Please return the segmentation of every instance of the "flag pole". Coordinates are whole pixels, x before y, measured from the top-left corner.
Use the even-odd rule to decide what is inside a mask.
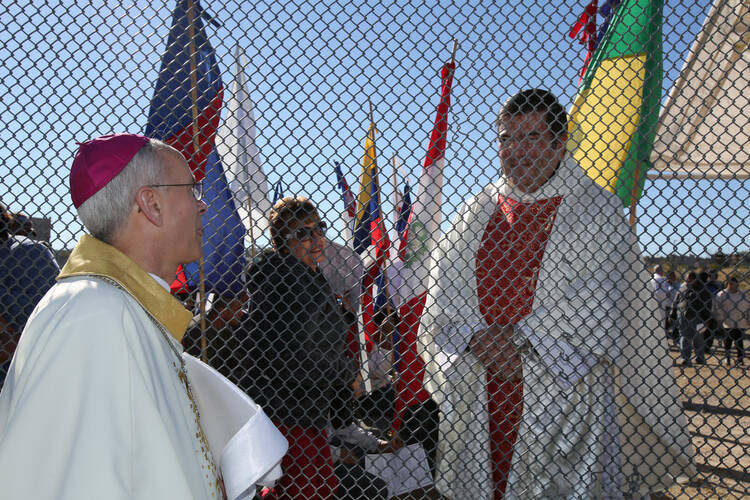
[[[400,199],[398,188],[398,174],[399,160],[398,156],[394,154],[392,157],[391,162],[393,169],[392,175],[391,179],[393,188],[393,194],[394,212],[395,216],[394,219],[394,223],[397,223],[399,218],[399,211]]]
[[[634,180],[631,194],[630,209],[630,215],[629,222],[631,226],[635,225],[637,221],[636,212],[636,207],[638,198],[638,194],[639,180],[641,174],[640,170],[640,162],[637,163],[634,173]]]
[[[193,122],[192,120],[193,155],[197,155],[199,150],[199,146],[198,135],[199,131],[198,124],[197,68],[195,40],[195,20],[194,3],[192,0],[188,0],[189,35],[190,65],[192,112]],[[200,317],[201,339],[201,358],[203,362],[207,362],[206,315],[206,301],[205,278],[203,251],[201,244],[201,255],[199,259],[199,297]]]
[[[252,215],[252,209],[251,198],[249,195],[248,200],[248,216],[250,220],[250,228],[249,228],[251,244],[251,258],[254,259],[256,254],[256,248],[254,234],[254,223]]]
[[[387,271],[387,265],[388,259],[386,255],[382,261],[382,269],[380,270],[383,276],[383,286],[386,299],[385,309],[388,320],[392,317],[390,286]],[[394,325],[394,329],[389,334],[391,347],[390,358],[391,364],[397,378],[399,372],[396,366],[395,353],[398,347],[394,339],[394,332],[397,332],[400,325],[400,321]],[[378,172],[376,160],[375,133],[375,127],[373,126],[373,133],[372,137],[373,147],[373,175],[369,181],[374,183],[377,179]],[[381,187],[379,182],[376,182],[376,201],[379,210],[382,210],[381,197],[380,191]],[[383,214],[381,212],[380,221],[380,234],[382,239],[386,233]],[[374,125],[374,115],[372,102],[368,99],[370,106],[370,114],[371,124]],[[394,382],[393,386],[394,398],[398,398],[398,384]]]

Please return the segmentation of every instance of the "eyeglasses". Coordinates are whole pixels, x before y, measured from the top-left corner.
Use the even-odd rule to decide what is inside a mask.
[[[201,200],[203,196],[203,181],[196,181],[192,183],[170,184],[162,184],[148,185],[148,187],[167,187],[186,186],[190,186],[192,190],[192,194],[197,201]]]
[[[299,227],[290,233],[286,235],[286,241],[294,239],[301,241],[310,240],[314,238],[315,236],[324,237],[328,225],[322,220],[312,227],[303,226]]]

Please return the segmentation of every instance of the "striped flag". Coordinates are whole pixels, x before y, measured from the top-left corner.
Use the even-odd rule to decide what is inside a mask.
[[[412,211],[410,188],[408,181],[406,181],[402,198],[402,203],[398,210],[398,218],[395,227],[397,233],[400,241],[399,256],[401,260],[405,260],[406,240],[407,235],[408,221]]]
[[[337,180],[337,186],[341,192],[342,200],[344,203],[345,209],[342,215],[345,223],[345,227],[349,230],[350,234],[348,234],[346,238],[348,241],[354,231],[354,226],[356,214],[356,201],[352,193],[338,162],[334,162],[334,167]]]
[[[616,194],[626,207],[640,198],[649,166],[648,159],[652,149],[657,125],[661,94],[662,70],[662,14],[663,0],[625,0],[614,10],[612,18],[598,45],[584,76],[570,114],[568,149],[590,177],[605,189]]]
[[[230,97],[226,105],[227,110],[225,120],[218,133],[217,150],[227,170],[227,179],[240,217],[247,230],[247,237],[252,240],[263,235],[268,228],[271,206],[267,179],[262,167],[259,148],[256,144],[257,134],[253,103],[250,97],[245,79],[244,70],[247,64],[244,56],[238,45],[235,55],[235,64],[236,72]]]
[[[441,95],[432,132],[430,136],[424,167],[419,179],[419,191],[413,206],[405,236],[402,238],[399,252],[405,254],[406,267],[420,268],[423,272],[421,278],[426,278],[427,261],[432,250],[437,244],[442,216],[442,191],[448,121],[452,83],[455,67],[454,61],[444,65],[441,71]]]
[[[150,108],[145,134],[170,144],[184,155],[196,178],[204,181],[204,200],[208,207],[203,219],[203,252],[206,288],[221,295],[232,295],[241,292],[245,284],[238,278],[244,275],[244,250],[243,241],[245,232],[236,210],[215,145],[215,140],[222,103],[223,87],[215,54],[207,38],[202,19],[206,17],[196,0],[178,0],[173,15],[173,20]],[[194,289],[198,284],[198,263],[189,263],[183,267],[188,286]],[[183,283],[176,280],[173,289],[182,287]]]
[[[276,202],[284,197],[282,185],[282,184],[281,180],[275,185],[272,203],[274,206]]]
[[[404,299],[400,307],[399,344],[397,348],[401,361],[396,382],[396,392],[394,429],[400,429],[403,411],[413,404],[429,400],[430,396],[423,386],[425,366],[417,348],[420,319],[425,303],[430,254],[438,242],[442,217],[442,195],[443,173],[447,140],[448,117],[455,64],[452,60],[441,68],[441,84],[440,97],[433,129],[430,137],[423,169],[419,179],[419,191],[413,207],[406,204],[410,201],[409,190],[405,191],[399,222],[404,221],[404,228],[399,231],[400,237],[399,253],[404,261],[403,267],[391,266],[392,271],[402,284],[397,293]]]
[[[376,247],[378,260],[386,257],[390,243],[383,222],[381,211],[375,143],[374,139],[376,130],[373,122],[369,127],[365,142],[365,150],[362,162],[363,168],[360,180],[360,191],[358,196],[354,237],[354,250],[360,254],[372,244]]]

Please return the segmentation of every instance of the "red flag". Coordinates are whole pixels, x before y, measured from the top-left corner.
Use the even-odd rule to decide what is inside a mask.
[[[415,404],[424,402],[430,399],[430,395],[423,385],[425,369],[425,363],[419,355],[417,349],[418,332],[421,316],[423,312],[426,300],[426,292],[411,299],[399,309],[400,320],[399,331],[401,338],[399,349],[401,356],[401,369],[398,376],[396,386],[398,396],[395,403],[395,410],[396,416],[393,427],[398,430],[402,423],[402,414],[405,409]]]
[[[401,341],[398,347],[401,361],[397,382],[396,417],[394,424],[395,429],[400,428],[403,411],[408,407],[428,400],[430,396],[423,386],[425,364],[417,350],[418,329],[426,298],[426,285],[428,262],[432,250],[437,244],[442,216],[442,195],[443,173],[447,140],[448,117],[455,64],[453,60],[442,67],[441,74],[440,101],[438,105],[433,129],[431,133],[423,168],[419,181],[419,191],[409,217],[409,221],[402,238],[399,253],[404,261],[404,274],[412,278],[403,281],[415,281],[406,286],[413,295],[405,297],[405,303],[400,309],[401,322],[399,326]]]
[[[433,130],[430,136],[428,147],[423,169],[419,179],[419,189],[399,251],[399,255],[404,255],[408,267],[417,266],[425,266],[429,254],[437,242],[437,236],[442,217],[442,195],[443,171],[447,138],[448,116],[450,108],[450,97],[455,67],[455,62],[449,62],[444,65],[441,71],[441,96],[437,111]]]
[[[592,56],[596,48],[597,37],[596,36],[596,18],[598,6],[597,0],[592,0],[587,6],[577,21],[571,29],[569,34],[570,38],[575,38],[580,31],[580,44],[587,44],[587,55],[582,69],[579,76],[582,80]]]

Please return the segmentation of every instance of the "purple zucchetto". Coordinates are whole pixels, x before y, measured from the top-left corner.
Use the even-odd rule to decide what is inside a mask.
[[[79,144],[79,148],[72,165],[69,180],[70,193],[75,208],[79,207],[89,198],[109,183],[112,179],[118,175],[140,149],[150,140],[146,137],[138,134],[121,133],[121,134],[106,135]]]

